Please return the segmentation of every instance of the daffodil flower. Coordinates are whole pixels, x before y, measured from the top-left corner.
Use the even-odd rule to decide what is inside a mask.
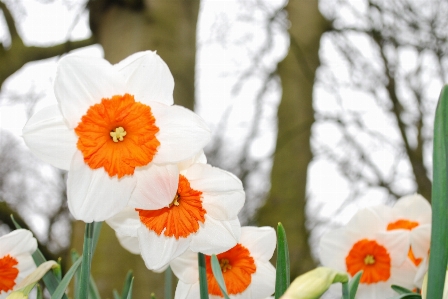
[[[5,299],[8,295],[8,294],[14,290],[15,286],[36,269],[36,266],[31,256],[37,248],[37,241],[32,235],[30,231],[23,229],[19,229],[0,237],[0,299]]]
[[[238,298],[253,299],[263,299],[269,297],[274,292],[275,284],[275,269],[269,261],[272,257],[276,244],[276,238],[274,229],[270,227],[242,227],[240,240],[237,245],[227,251],[217,255],[229,297],[234,299]],[[175,294],[175,299],[196,299],[200,297],[199,292],[199,279],[197,254],[191,251],[188,251],[170,263],[173,272],[179,279]],[[206,265],[208,289],[210,299],[219,299],[223,298],[217,282],[213,275],[211,268],[210,256],[206,256]]]
[[[386,298],[391,297],[395,294],[391,287],[392,283],[408,288],[413,288],[414,273],[402,265],[407,261],[411,264],[407,257],[410,246],[409,235],[402,230],[386,230],[387,223],[373,209],[362,209],[342,228],[330,231],[322,236],[320,243],[320,259],[323,265],[341,272],[346,272],[352,277],[361,270],[363,270],[357,294],[358,298]]]
[[[106,221],[116,232],[119,240],[123,247],[136,254],[140,253],[149,269],[159,271],[165,268],[171,260],[177,257],[189,249],[195,252],[202,252],[208,254],[215,254],[220,253],[236,245],[240,235],[241,228],[237,216],[245,201],[245,196],[241,181],[230,173],[205,163],[205,156],[201,154],[188,160],[178,164],[179,170],[177,192],[171,195],[163,194],[149,187],[135,193],[127,208]],[[156,194],[159,198],[169,197],[166,206],[160,209],[154,209],[150,206],[146,207],[148,198]]]
[[[45,108],[34,115],[28,122],[23,130],[23,136],[26,144],[36,156],[56,167],[69,171],[67,185],[68,207],[76,219],[88,222],[105,220],[126,207],[133,191],[153,185],[153,188],[169,194],[175,194],[179,172],[175,164],[192,156],[202,150],[209,140],[210,132],[202,119],[192,112],[180,106],[172,106],[174,82],[168,67],[155,52],[147,51],[134,54],[113,66],[104,59],[67,55],[59,61],[54,87],[58,105]],[[167,203],[158,201],[152,202],[148,201],[152,207],[163,208]],[[162,176],[164,185],[159,185]]]

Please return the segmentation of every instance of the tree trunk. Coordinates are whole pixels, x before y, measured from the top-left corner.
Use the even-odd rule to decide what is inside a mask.
[[[271,190],[267,201],[258,213],[258,224],[276,227],[278,222],[282,222],[286,230],[289,247],[291,264],[291,275],[294,277],[313,268],[315,264],[312,258],[308,242],[308,232],[306,228],[306,189],[307,169],[312,157],[310,146],[311,127],[314,121],[314,112],[312,104],[313,87],[315,76],[315,72],[319,64],[318,50],[321,37],[328,25],[318,10],[318,1],[290,1],[286,8],[291,24],[289,31],[290,37],[290,49],[284,60],[279,64],[278,72],[281,79],[283,92],[281,102],[278,109],[278,135],[271,177]]]
[[[91,2],[90,9],[92,30],[97,39],[104,49],[106,59],[112,63],[116,63],[129,55],[138,51],[149,50],[156,50],[169,67],[175,79],[174,99],[176,104],[192,109],[194,108],[194,84],[196,45],[196,26],[199,8],[199,0],[153,1],[123,0],[117,5],[117,1],[97,0]],[[129,268],[133,270],[135,278],[133,292],[133,298],[149,298],[150,294],[154,291],[156,298],[163,298],[164,278],[163,274],[156,274],[147,270],[141,257],[129,253],[120,246],[113,231],[104,223],[92,266],[92,274],[97,282],[102,298],[111,298],[113,287],[121,292],[125,276]],[[73,232],[73,245],[80,251],[82,247],[84,228],[84,223],[75,222]]]

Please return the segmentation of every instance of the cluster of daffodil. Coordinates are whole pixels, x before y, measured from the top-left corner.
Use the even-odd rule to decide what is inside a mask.
[[[187,109],[173,104],[174,81],[168,67],[155,52],[147,51],[134,54],[113,66],[104,59],[67,55],[59,61],[54,89],[58,104],[39,111],[30,119],[23,130],[24,141],[35,155],[54,166],[68,171],[67,188],[68,206],[74,218],[88,223],[105,221],[114,229],[121,244],[132,253],[141,254],[147,268],[156,271],[162,271],[170,265],[180,280],[175,298],[199,298],[197,253],[205,254],[209,264],[210,255],[217,254],[230,295],[256,299],[266,298],[274,292],[275,269],[269,262],[276,245],[275,231],[269,227],[241,227],[237,216],[245,201],[245,195],[241,181],[233,174],[207,164],[203,149],[210,139],[210,130],[199,116]],[[213,297],[222,294],[208,265],[209,294]],[[13,289],[15,279],[9,279],[10,284],[0,289],[0,293]]]
[[[154,51],[135,53],[114,66],[103,59],[69,55],[59,61],[54,89],[58,104],[44,109],[32,116],[23,130],[24,140],[34,154],[54,166],[68,171],[67,188],[68,206],[74,218],[86,222],[86,230],[83,256],[76,260],[63,278],[59,266],[53,261],[45,262],[37,249],[37,243],[29,231],[19,229],[0,238],[0,298],[26,298],[38,280],[42,278],[53,299],[67,298],[66,287],[79,268],[79,280],[75,295],[82,299],[89,297],[90,265],[97,224],[104,221],[114,229],[121,245],[134,254],[140,254],[147,268],[159,272],[170,267],[179,280],[174,299],[203,299],[207,298],[264,299],[275,293],[275,299],[318,299],[333,283],[342,283],[343,298],[385,298],[395,295],[393,290],[410,294],[406,288],[426,289],[424,278],[428,265],[431,230],[431,206],[419,194],[400,199],[394,207],[381,206],[360,210],[345,227],[329,232],[322,237],[320,245],[321,263],[325,265],[300,276],[289,287],[289,265],[286,238],[280,225],[277,241],[274,229],[269,227],[241,227],[237,216],[245,201],[245,195],[241,181],[232,174],[207,164],[203,148],[210,140],[210,132],[202,119],[191,111],[173,104],[174,81],[168,67]],[[277,243],[277,270],[269,263]],[[114,298],[130,299],[130,291]],[[52,275],[42,277],[48,270]],[[126,286],[132,287],[132,279]]]

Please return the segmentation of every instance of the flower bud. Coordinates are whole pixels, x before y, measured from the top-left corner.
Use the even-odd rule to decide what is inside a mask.
[[[339,282],[343,283],[348,281],[348,277],[346,273],[342,273],[327,267],[319,267],[317,268],[297,277],[291,284],[284,294],[280,299],[317,299],[321,297],[323,293],[327,291],[331,284]]]

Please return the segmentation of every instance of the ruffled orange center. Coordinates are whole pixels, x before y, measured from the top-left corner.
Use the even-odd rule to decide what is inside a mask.
[[[364,270],[360,281],[361,283],[370,284],[388,280],[391,272],[391,260],[388,252],[385,247],[372,240],[364,239],[354,244],[346,258],[346,263],[347,271],[353,277],[358,271]]]
[[[124,96],[116,95],[109,99],[102,99],[101,103],[91,106],[82,118],[75,131],[79,138],[77,143],[77,147],[83,154],[85,163],[91,168],[95,169],[103,167],[111,177],[116,175],[120,178],[126,175],[133,175],[135,167],[146,165],[152,161],[155,154],[160,143],[155,135],[160,130],[155,124],[155,120],[150,107],[141,103],[135,101],[133,95],[125,94]]]
[[[7,255],[2,258],[0,258],[0,294],[3,292],[7,292],[12,290],[16,283],[15,284],[15,280],[19,274],[19,270],[14,266],[18,265],[18,261],[14,258],[9,255]]]
[[[419,223],[417,222],[407,220],[403,219],[401,219],[394,222],[389,223],[387,227],[387,230],[393,230],[400,229],[411,230],[419,225]],[[422,259],[423,258],[416,258],[413,253],[412,248],[411,246],[408,252],[408,258],[417,266],[421,263]]]
[[[178,190],[171,204],[167,207],[157,210],[148,210],[136,209],[139,213],[140,221],[150,230],[154,231],[159,235],[163,232],[166,237],[175,237],[176,239],[189,237],[187,236],[198,231],[199,227],[199,222],[204,223],[206,211],[202,206],[202,202],[201,198],[202,192],[192,189],[188,180],[183,175],[179,175]]]
[[[217,255],[221,268],[221,269],[226,286],[228,294],[233,295],[242,293],[250,284],[252,275],[256,270],[256,266],[254,260],[251,256],[249,250],[240,244],[238,244],[226,252]],[[211,257],[206,255],[206,266],[208,289],[209,294],[223,297],[218,284],[213,274],[211,267]]]

